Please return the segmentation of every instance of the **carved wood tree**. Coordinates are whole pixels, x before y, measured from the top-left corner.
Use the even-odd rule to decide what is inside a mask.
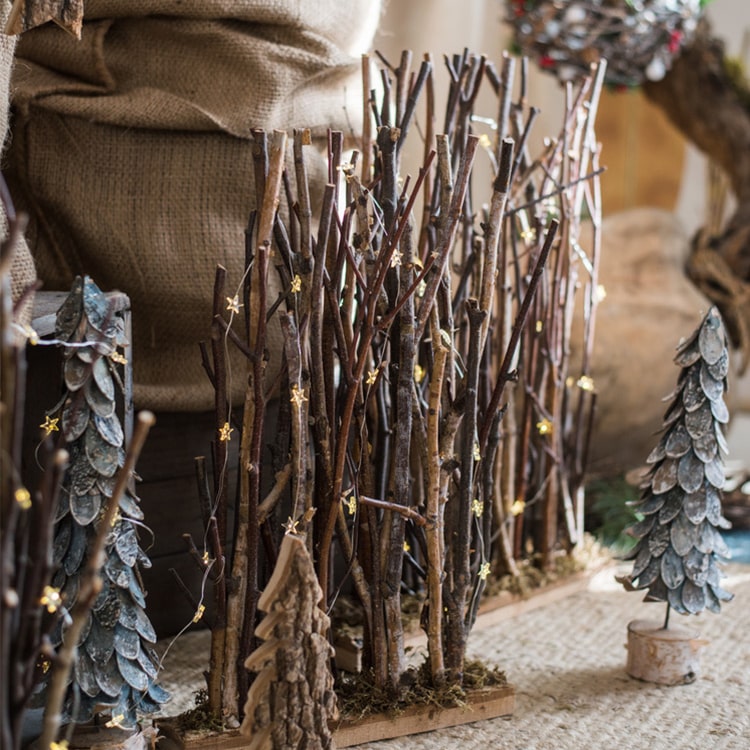
[[[319,607],[322,593],[304,538],[288,532],[283,540],[274,572],[258,603],[258,608],[268,614],[255,630],[256,637],[266,642],[253,652],[245,663],[246,668],[258,674],[248,692],[241,732],[251,738],[248,750],[280,750],[284,748],[326,749],[334,747],[328,723],[338,715],[329,662],[333,652],[327,638],[330,619]]]
[[[652,466],[636,509],[644,518],[628,530],[639,542],[629,556],[634,562],[631,574],[618,579],[629,589],[647,589],[646,600],[668,602],[667,623],[670,607],[682,614],[696,614],[705,609],[719,613],[721,602],[733,597],[720,586],[722,575],[718,562],[730,554],[718,529],[731,525],[722,515],[721,488],[724,484],[723,455],[727,450],[722,426],[730,417],[723,399],[729,363],[729,355],[724,327],[716,308],[712,307],[692,336],[679,346],[675,361],[682,368],[673,399],[665,415],[664,433],[647,460]]]

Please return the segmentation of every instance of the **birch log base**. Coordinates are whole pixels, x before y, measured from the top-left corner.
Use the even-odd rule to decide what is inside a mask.
[[[630,676],[643,681],[672,686],[693,683],[700,673],[700,650],[709,642],[701,639],[696,631],[677,626],[664,629],[661,622],[654,620],[633,620],[628,625],[627,662],[626,671]]]

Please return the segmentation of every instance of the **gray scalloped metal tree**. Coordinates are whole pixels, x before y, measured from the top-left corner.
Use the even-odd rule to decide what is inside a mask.
[[[70,293],[57,314],[56,336],[64,342],[64,379],[66,390],[60,403],[47,414],[48,429],[60,429],[70,455],[70,464],[60,497],[53,546],[54,563],[59,566],[52,580],[68,609],[75,603],[90,544],[106,503],[114,491],[116,472],[125,463],[124,432],[117,410],[118,390],[122,390],[120,347],[126,344],[123,319],[92,280],[77,278]],[[64,705],[65,718],[75,721],[88,721],[101,706],[111,707],[113,722],[124,728],[135,728],[137,713],[153,714],[170,695],[156,683],[158,659],[152,647],[157,636],[145,611],[145,597],[138,566],[150,567],[150,560],[140,547],[136,527],[143,517],[138,498],[129,490],[120,499],[119,510],[106,541],[101,590],[94,603],[77,648],[72,680]],[[63,639],[62,622],[52,641],[58,646]]]
[[[718,613],[722,602],[730,600],[733,595],[721,588],[720,562],[731,554],[719,531],[731,526],[722,514],[721,493],[724,482],[724,455],[728,450],[722,426],[728,422],[729,414],[723,397],[726,390],[729,356],[724,325],[716,308],[712,307],[692,336],[679,345],[675,361],[682,369],[671,403],[665,415],[663,436],[646,460],[652,466],[635,509],[644,518],[627,531],[639,541],[627,559],[634,560],[632,573],[617,579],[630,590],[647,589],[646,601],[666,601],[668,606],[664,627],[668,626],[670,608],[682,614],[697,614],[705,609]]]

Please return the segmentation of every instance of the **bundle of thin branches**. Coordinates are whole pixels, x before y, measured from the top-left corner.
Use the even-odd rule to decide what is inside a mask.
[[[204,567],[230,573],[216,578],[217,615],[209,680],[212,708],[226,717],[239,717],[238,692],[247,676],[233,668],[252,648],[264,548],[271,568],[282,527],[307,535],[327,607],[349,581],[362,606],[366,661],[378,686],[397,691],[405,666],[401,592],[411,589],[425,599],[422,618],[428,632],[432,680],[461,684],[466,643],[493,560],[508,568],[535,543],[547,563],[558,549],[577,544],[582,532],[582,481],[593,388],[588,372],[598,290],[599,166],[593,124],[604,69],[569,93],[560,136],[547,142],[541,155],[532,159],[528,138],[537,110],[527,108],[524,65],[518,99],[513,98],[515,61],[506,56],[500,73],[485,58],[464,52],[445,61],[451,81],[442,135],[434,136],[437,116],[430,59],[412,71],[412,54],[405,52],[396,67],[387,63],[381,73],[382,98],[371,93],[369,64],[364,64],[367,114],[376,132],[365,131],[361,149],[344,162],[342,133],[329,134],[327,186],[310,185],[307,168],[308,131],[295,131],[292,144],[294,175],[284,172],[285,133],[257,133],[256,204],[248,228],[247,273],[228,294],[223,268],[216,274],[213,354],[203,356],[217,391],[216,467],[225,476],[226,444],[239,426],[241,479],[234,539],[226,538],[226,490],[221,485],[211,501],[203,490],[207,527]],[[248,389],[241,420],[231,421],[227,404],[225,346],[237,345],[247,356]],[[266,382],[268,326],[277,317],[284,334],[284,367],[277,383]],[[424,161],[416,177],[400,177],[404,148],[421,133]],[[569,355],[576,304],[582,308],[581,360],[570,383]],[[480,116],[476,101],[482,84],[495,91],[497,118]],[[594,244],[584,250],[580,226],[584,213],[592,218]],[[281,393],[278,420],[271,425],[266,407],[269,393]],[[262,462],[264,434],[273,436],[274,465]],[[474,166],[480,153],[491,167],[489,184]],[[313,218],[310,194],[322,191],[320,214]],[[238,333],[238,312],[244,305],[246,332]],[[564,508],[564,540],[558,533],[558,508]],[[417,115],[419,101],[427,100],[423,117]]]
[[[56,501],[67,458],[66,451],[54,451],[49,440],[43,443],[38,454],[41,465],[46,469],[41,487],[32,494],[24,484],[21,469],[21,437],[25,396],[25,338],[17,334],[11,300],[10,279],[11,258],[22,223],[15,215],[1,177],[0,189],[9,223],[9,235],[0,246],[0,666],[0,746],[14,750],[21,747],[24,716],[40,674],[41,658],[60,614],[50,581],[53,570],[51,548]]]

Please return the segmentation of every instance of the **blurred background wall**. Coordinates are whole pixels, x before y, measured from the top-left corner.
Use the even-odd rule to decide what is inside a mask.
[[[638,90],[618,93],[606,92],[599,107],[597,134],[603,145],[601,161],[609,169],[602,179],[604,214],[639,206],[653,206],[675,211],[690,235],[704,222],[706,197],[706,161],[666,120],[665,116],[645,99]],[[474,52],[485,54],[497,63],[510,44],[510,30],[502,21],[506,5],[500,0],[466,0],[460,4],[452,0],[387,0],[374,46],[396,65],[402,49],[411,49],[417,61],[424,52],[431,52],[437,68],[442,68],[442,55],[461,52],[465,47]],[[712,0],[707,11],[716,35],[724,39],[729,55],[740,56],[746,31],[750,25],[750,4],[745,0]],[[562,105],[562,90],[554,77],[540,72],[532,64],[529,88],[529,102],[543,110],[535,130],[539,137],[556,134]],[[445,77],[440,70],[440,82],[445,86]],[[495,113],[489,110],[486,115],[491,118]]]

